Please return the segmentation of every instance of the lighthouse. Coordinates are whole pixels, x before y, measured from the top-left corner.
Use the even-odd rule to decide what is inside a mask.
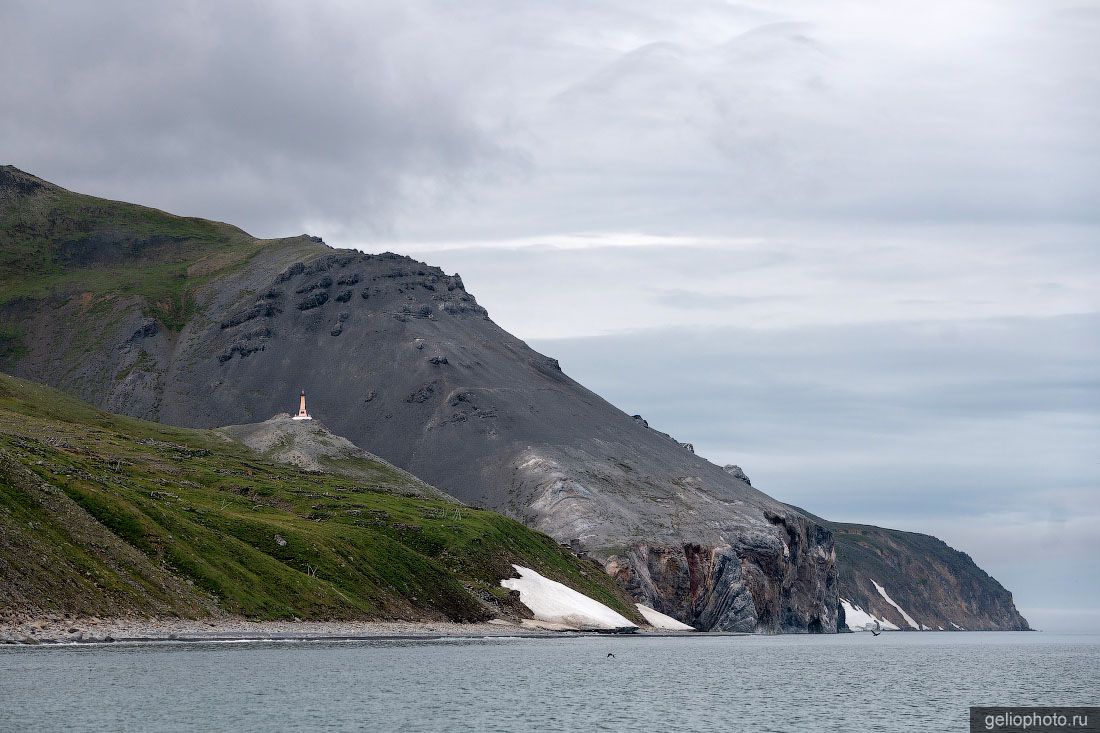
[[[303,389],[300,396],[300,405],[298,413],[291,419],[296,420],[311,420],[312,418],[307,411],[305,393]]]

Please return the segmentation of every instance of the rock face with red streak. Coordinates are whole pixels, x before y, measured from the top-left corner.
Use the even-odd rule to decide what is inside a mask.
[[[643,450],[620,443],[595,442],[602,455],[585,446],[528,448],[514,462],[509,504],[504,507],[530,524],[599,560],[643,604],[702,630],[830,633],[836,630],[837,578],[832,536],[828,530],[688,451],[671,449],[679,444],[665,436],[664,443],[648,443]]]
[[[606,569],[642,602],[698,628],[711,630],[827,633],[836,627],[836,613],[825,600],[836,596],[837,576],[831,535],[800,517],[771,515],[775,524],[789,531],[787,541],[776,546],[774,535],[740,535],[736,544],[711,545],[687,544],[670,546],[634,545],[622,556],[609,559]]]

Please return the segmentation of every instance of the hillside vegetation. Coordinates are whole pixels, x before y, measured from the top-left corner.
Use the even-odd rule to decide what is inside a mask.
[[[499,605],[515,604],[498,584],[517,563],[559,580],[640,621],[630,601],[597,566],[573,555],[548,537],[495,513],[416,496],[417,487],[408,476],[379,461],[369,479],[311,472],[266,461],[241,444],[217,432],[175,428],[103,412],[42,385],[0,374],[0,612],[8,615],[53,612],[92,615],[172,615],[196,617],[227,613],[258,619],[488,619]]]
[[[201,285],[238,267],[265,247],[309,246],[309,237],[272,240],[258,240],[235,226],[198,218],[177,216],[156,209],[72,192],[10,166],[0,166],[0,306],[19,299],[39,299],[87,293],[90,302],[105,294],[141,297],[148,315],[176,331],[193,315],[193,295]]]

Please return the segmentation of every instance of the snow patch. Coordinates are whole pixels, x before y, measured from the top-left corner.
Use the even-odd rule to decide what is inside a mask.
[[[521,602],[531,610],[537,620],[566,626],[576,629],[601,629],[638,628],[634,623],[605,605],[558,582],[548,579],[531,569],[512,565],[521,577],[501,579],[501,587],[519,591]]]
[[[659,629],[681,631],[695,631],[694,628],[644,605],[637,602],[636,606],[639,612],[652,627]]]
[[[881,597],[898,611],[911,628],[918,630],[923,628],[888,595],[885,588],[872,579],[871,581]]]
[[[886,620],[878,618],[863,610],[860,606],[853,604],[845,599],[839,599],[845,611],[845,622],[850,630],[861,632],[866,630],[865,625],[877,621],[881,624],[883,630],[899,630],[897,626]]]
[[[956,624],[953,622],[949,622],[951,626],[960,631],[965,631],[965,628]]]

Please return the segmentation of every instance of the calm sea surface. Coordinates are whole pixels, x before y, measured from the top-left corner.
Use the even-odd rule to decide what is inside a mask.
[[[608,637],[416,641],[195,643],[50,647],[0,647],[0,731],[103,730],[161,731],[192,730],[572,731],[595,730],[702,731],[965,731],[969,705],[1100,705],[1100,636],[1029,633],[889,633],[881,635],[656,638]]]

